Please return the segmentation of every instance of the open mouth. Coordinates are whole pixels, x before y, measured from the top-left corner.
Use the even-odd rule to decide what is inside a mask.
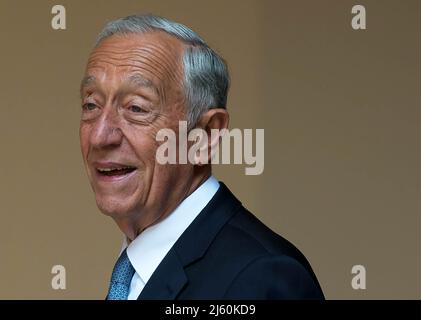
[[[136,170],[136,167],[126,166],[125,167],[105,168],[98,168],[96,169],[99,174],[105,176],[123,176],[128,174]]]

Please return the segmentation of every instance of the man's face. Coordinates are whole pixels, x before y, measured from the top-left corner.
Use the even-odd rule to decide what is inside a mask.
[[[182,88],[182,72],[181,59],[184,44],[161,31],[146,34],[114,35],[102,41],[94,50],[90,56],[81,88],[82,108],[80,127],[80,140],[83,157],[88,176],[96,197],[97,204],[101,211],[117,219],[127,219],[136,221],[141,216],[149,224],[159,219],[159,215],[168,211],[187,190],[193,171],[192,165],[161,165],[154,159],[158,145],[155,139],[157,132],[162,128],[170,128],[177,132],[178,121],[186,118]]]

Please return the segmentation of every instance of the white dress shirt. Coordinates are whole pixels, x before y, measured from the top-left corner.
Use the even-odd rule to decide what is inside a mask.
[[[129,259],[135,270],[131,283],[128,300],[136,300],[155,270],[180,236],[188,227],[216,193],[219,187],[219,183],[215,177],[211,176],[191,194],[185,200],[181,202],[175,210],[164,219],[158,223],[146,229],[140,234],[127,246],[127,239],[125,236],[121,252],[127,247],[127,254]]]

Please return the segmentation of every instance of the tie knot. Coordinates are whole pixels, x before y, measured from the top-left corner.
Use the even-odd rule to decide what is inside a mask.
[[[127,254],[127,247],[121,254],[116,263],[113,269],[108,297],[109,300],[126,300],[128,296],[130,287],[131,280],[135,272],[135,270],[132,265]]]

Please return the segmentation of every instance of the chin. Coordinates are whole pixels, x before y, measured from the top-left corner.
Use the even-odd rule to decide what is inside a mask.
[[[102,213],[113,218],[124,218],[130,216],[130,212],[131,214],[135,208],[129,204],[127,200],[115,199],[106,199],[97,196],[96,199],[97,206]]]

